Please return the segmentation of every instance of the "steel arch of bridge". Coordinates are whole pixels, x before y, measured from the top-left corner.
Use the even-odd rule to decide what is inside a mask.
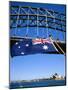
[[[19,28],[27,28],[26,31],[26,36],[28,36],[28,32],[30,27],[36,27],[37,29],[37,37],[39,37],[39,29],[37,28],[46,28],[47,30],[50,29],[57,31],[63,32],[65,35],[66,29],[66,15],[63,13],[58,12],[51,10],[42,8],[38,8],[27,6],[28,7],[20,6],[10,6],[10,29]],[[47,36],[48,38],[48,35]]]

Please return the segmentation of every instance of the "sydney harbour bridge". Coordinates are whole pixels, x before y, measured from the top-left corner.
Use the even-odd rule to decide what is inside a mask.
[[[10,8],[10,46],[12,47],[13,44],[17,41],[19,41],[23,39],[23,38],[30,39],[36,39],[34,38],[40,39],[41,37],[41,40],[48,38],[52,38],[50,39],[52,40],[54,45],[58,50],[58,54],[64,54],[65,56],[66,50],[66,15],[63,11],[63,13],[55,11],[50,9],[42,8],[39,7],[39,8],[28,6],[27,6],[11,5]]]

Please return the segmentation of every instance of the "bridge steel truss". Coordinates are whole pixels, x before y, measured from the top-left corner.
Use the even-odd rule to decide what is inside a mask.
[[[10,29],[15,28],[22,28],[26,27],[27,28],[26,33],[26,37],[28,34],[29,27],[37,27],[37,32],[37,36],[39,36],[39,29],[38,28],[49,28],[53,30],[60,31],[64,33],[66,32],[66,18],[65,14],[51,10],[50,10],[43,8],[42,8],[28,7],[30,6],[26,7],[22,6],[10,6]]]

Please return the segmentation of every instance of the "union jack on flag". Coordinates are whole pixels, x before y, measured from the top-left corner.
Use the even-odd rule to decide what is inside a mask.
[[[45,39],[40,38],[37,38],[32,40],[33,42],[33,44],[40,44],[51,43],[51,40],[49,38]]]

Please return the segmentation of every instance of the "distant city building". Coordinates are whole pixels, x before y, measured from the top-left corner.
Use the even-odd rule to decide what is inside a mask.
[[[51,76],[50,79],[60,80],[64,79],[64,77],[60,75],[59,76],[56,72],[53,76],[52,74],[52,78]]]

